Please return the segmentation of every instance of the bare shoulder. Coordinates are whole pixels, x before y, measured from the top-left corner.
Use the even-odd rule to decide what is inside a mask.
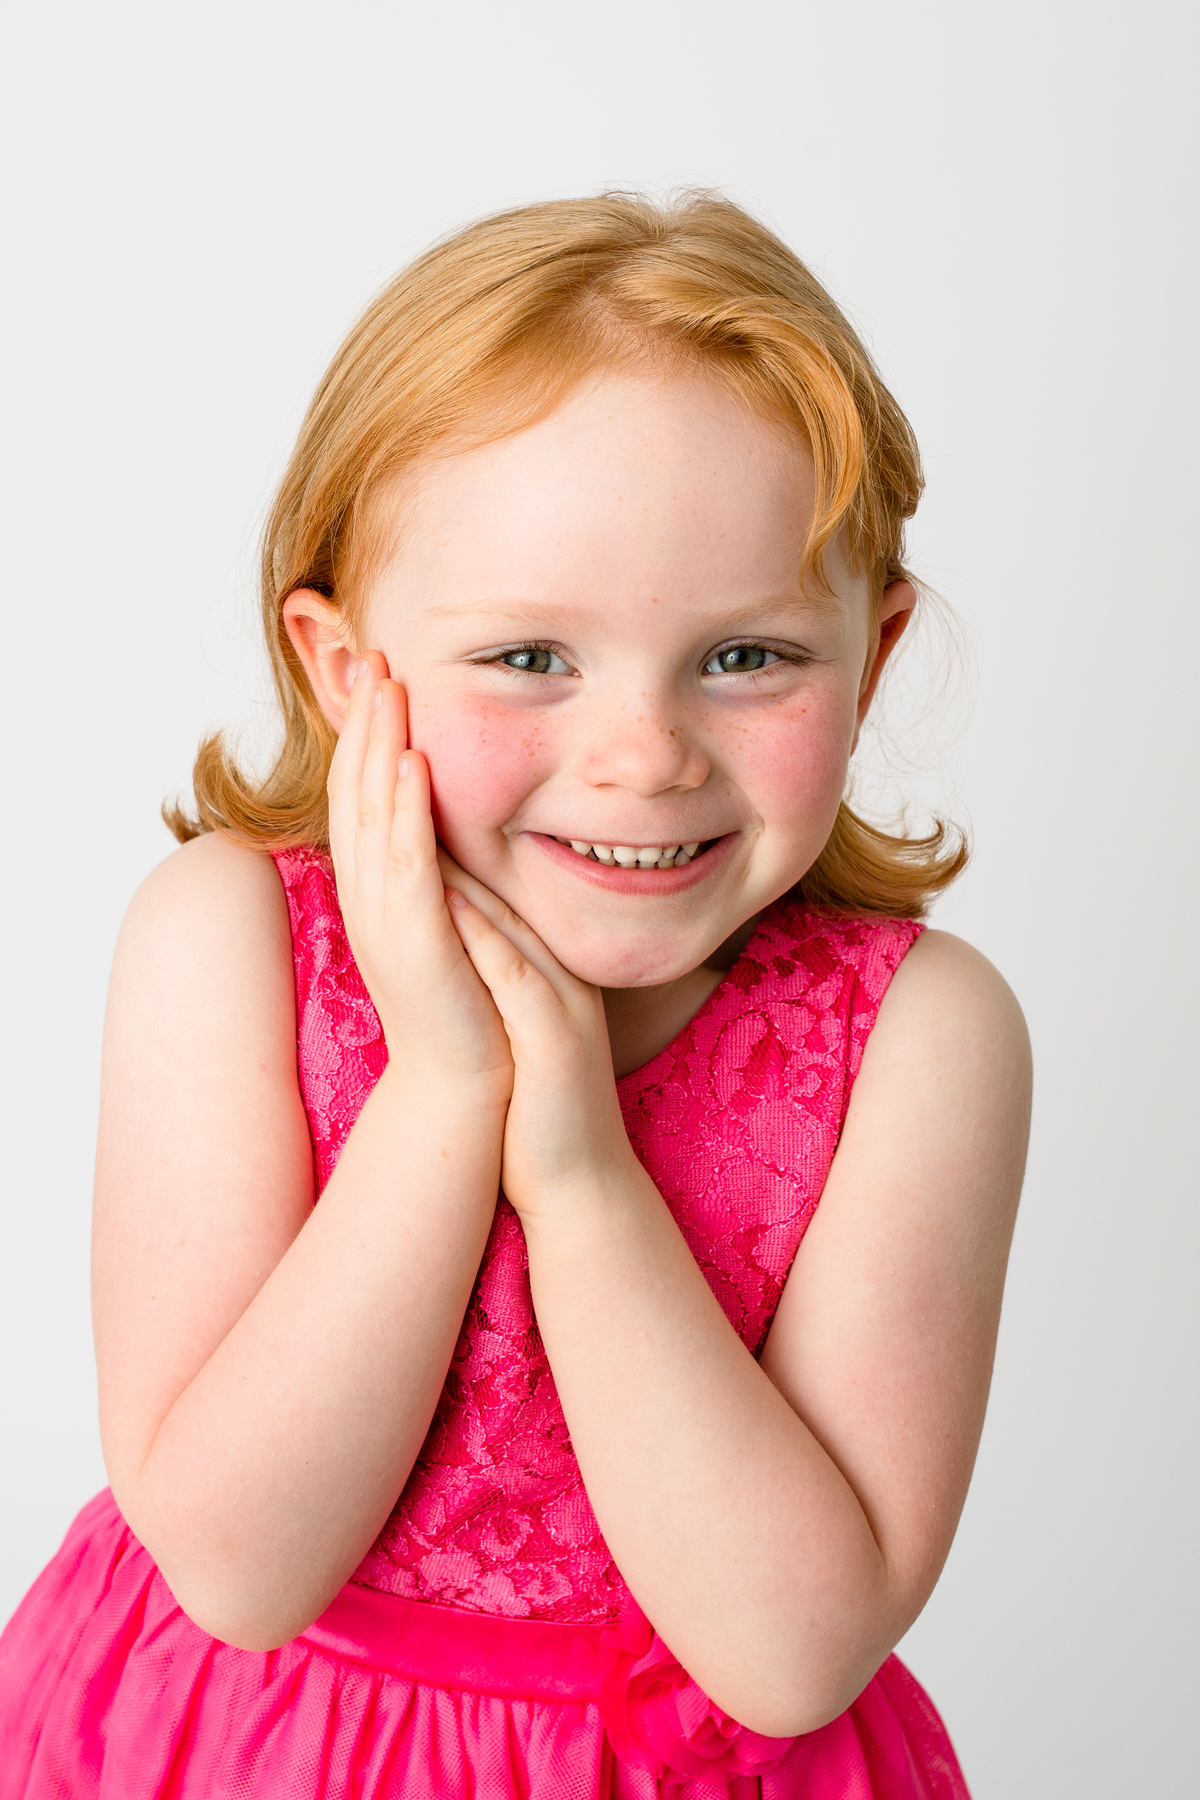
[[[219,832],[210,832],[178,848],[151,872],[134,895],[127,916],[125,928],[139,937],[156,938],[201,931],[205,937],[232,927],[243,932],[272,931],[287,923],[286,902],[279,877],[269,853],[241,844]]]
[[[152,871],[133,898],[118,938],[106,1014],[101,1113],[101,1167],[119,1145],[122,1168],[158,1133],[183,1142],[185,1115],[193,1132],[201,1132],[206,1117],[227,1134],[231,1115],[243,1112],[249,1095],[265,1103],[264,1085],[290,1102],[295,1085],[295,1000],[289,919],[283,887],[270,856],[213,833],[183,846]]]
[[[902,960],[884,997],[867,1052],[872,1062],[904,1052],[933,1068],[949,1059],[965,1063],[962,1073],[1007,1070],[1015,1081],[1028,1086],[1031,1064],[1030,1045],[1024,1017],[1012,989],[991,962],[970,944],[946,931],[925,931]]]
[[[114,961],[105,1032],[105,1074],[128,1076],[126,1101],[150,1075],[159,1090],[172,1079],[186,1091],[200,1075],[210,1087],[219,1083],[218,1069],[227,1071],[235,1087],[265,1059],[294,1068],[294,983],[287,902],[271,856],[214,833],[189,842],[152,871],[133,898],[121,930]],[[108,1101],[115,1097],[111,1082],[105,1081]]]
[[[110,992],[110,1014],[129,998],[140,1012],[151,997],[159,1017],[187,1010],[207,1014],[214,1004],[240,990],[247,1002],[284,1016],[290,1029],[293,986],[290,929],[284,889],[270,855],[212,832],[179,848],[152,871],[132,898],[118,940]]]
[[[838,1157],[840,1177],[870,1167],[872,1188],[879,1193],[897,1182],[922,1195],[922,1206],[937,1204],[961,1217],[973,1210],[1011,1221],[1020,1189],[1028,1138],[1032,1079],[1030,1043],[1023,1014],[1007,982],[981,952],[947,932],[930,930],[921,936],[901,962],[882,1001],[854,1088]]]
[[[268,1066],[295,1085],[295,1002],[291,939],[286,897],[271,856],[212,832],[183,846],[152,871],[134,896],[118,937],[106,1013],[102,1125],[123,1086],[123,1111],[149,1079],[160,1095],[171,1084],[182,1098],[202,1080],[214,1101],[218,1087],[240,1092],[245,1082]]]
[[[966,1007],[967,1011],[1009,1022],[1024,1034],[1024,1019],[1013,991],[993,964],[969,943],[946,931],[928,928],[921,934],[898,967],[884,1002],[899,994],[927,999],[940,998],[950,1005]]]

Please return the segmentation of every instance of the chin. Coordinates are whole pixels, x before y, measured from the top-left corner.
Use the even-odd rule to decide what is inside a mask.
[[[558,944],[548,935],[543,938],[552,953],[567,971],[580,980],[597,987],[609,989],[650,988],[676,980],[694,970],[711,951],[701,946],[693,954],[675,944],[658,947],[576,941]]]

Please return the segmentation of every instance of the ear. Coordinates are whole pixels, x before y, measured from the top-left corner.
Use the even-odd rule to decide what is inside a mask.
[[[354,669],[361,656],[353,646],[344,615],[331,601],[313,589],[300,589],[288,595],[283,604],[282,614],[285,627],[323,713],[335,732],[339,735],[344,721]]]
[[[877,621],[879,636],[874,656],[865,667],[858,698],[855,742],[870,705],[884,668],[911,619],[917,598],[916,590],[906,579],[889,584],[882,594]]]

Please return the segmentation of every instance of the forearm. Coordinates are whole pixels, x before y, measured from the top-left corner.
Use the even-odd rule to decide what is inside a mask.
[[[617,1186],[576,1194],[574,1205],[525,1218],[535,1309],[587,1489],[613,1556],[657,1629],[700,1685],[740,1722],[777,1735],[814,1728],[850,1703],[887,1650],[890,1609],[885,1563],[859,1502],[842,1474],[738,1339],[647,1175],[637,1168]]]
[[[369,1547],[406,1480],[432,1417],[487,1237],[498,1189],[503,1111],[480,1101],[466,1084],[451,1096],[401,1083],[388,1071],[367,1101],[321,1200],[251,1304],[169,1411],[121,1503],[186,1610],[216,1635],[252,1648],[287,1641],[323,1609]]]

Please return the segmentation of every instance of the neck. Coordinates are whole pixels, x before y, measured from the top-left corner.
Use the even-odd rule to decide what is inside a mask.
[[[748,943],[759,920],[757,913],[721,944],[703,964],[677,979],[657,986],[602,990],[615,1073],[618,1078],[644,1065],[676,1037],[700,1009]]]

